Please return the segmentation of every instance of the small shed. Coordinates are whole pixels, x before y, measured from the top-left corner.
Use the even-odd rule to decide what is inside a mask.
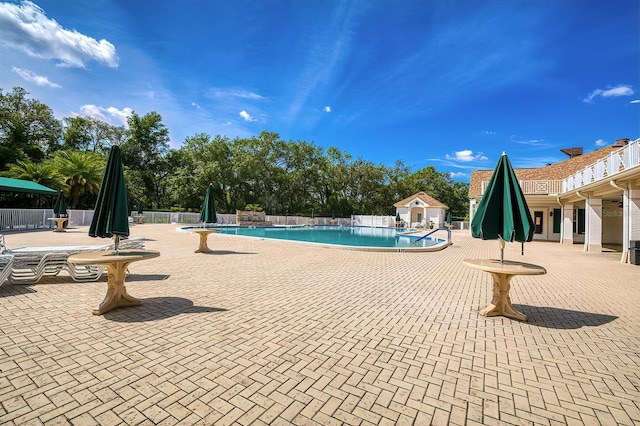
[[[443,227],[446,219],[446,212],[449,208],[444,204],[422,191],[421,191],[394,204],[396,208],[396,215],[407,225],[411,227],[422,227],[427,228],[433,226],[434,228]]]
[[[57,195],[57,191],[32,181],[2,177],[0,177],[0,208],[53,208],[54,200]]]

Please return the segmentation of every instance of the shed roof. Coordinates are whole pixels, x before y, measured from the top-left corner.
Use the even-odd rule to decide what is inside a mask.
[[[567,159],[557,163],[538,168],[528,168],[514,169],[517,179],[521,181],[536,180],[561,180],[566,178],[583,169],[593,163],[607,156],[612,152],[622,147],[611,145],[582,155]],[[480,197],[482,190],[482,182],[490,180],[494,170],[476,170],[472,171],[468,193],[470,197]]]
[[[0,191],[9,192],[16,192],[37,194],[50,195],[56,195],[57,191],[40,184],[30,181],[25,180],[2,177],[0,177]]]
[[[410,203],[416,199],[420,199],[422,201],[430,207],[437,207],[447,209],[449,207],[422,191],[417,193],[398,202],[393,205],[399,208],[404,207],[408,207]]]

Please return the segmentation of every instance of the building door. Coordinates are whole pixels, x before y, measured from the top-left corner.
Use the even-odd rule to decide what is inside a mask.
[[[544,218],[546,211],[534,211],[533,219],[534,221],[534,239],[547,239],[547,234],[544,222]]]

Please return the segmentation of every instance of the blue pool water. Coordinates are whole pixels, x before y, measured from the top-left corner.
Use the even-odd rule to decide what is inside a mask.
[[[397,249],[429,247],[444,242],[443,240],[427,238],[417,241],[419,237],[413,236],[401,235],[393,228],[348,227],[334,226],[317,226],[314,227],[215,227],[223,234],[298,241],[326,244],[372,248],[393,248]]]

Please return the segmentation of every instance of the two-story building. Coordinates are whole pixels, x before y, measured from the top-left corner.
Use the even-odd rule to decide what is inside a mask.
[[[618,139],[615,144],[584,154],[581,147],[561,150],[570,157],[563,161],[540,168],[514,169],[527,202],[535,225],[534,240],[556,241],[565,244],[584,244],[584,251],[600,252],[604,246],[622,252],[622,262],[628,262],[630,242],[640,240],[640,139],[631,142],[627,139]],[[472,172],[469,190],[471,220],[494,170],[477,170]]]

